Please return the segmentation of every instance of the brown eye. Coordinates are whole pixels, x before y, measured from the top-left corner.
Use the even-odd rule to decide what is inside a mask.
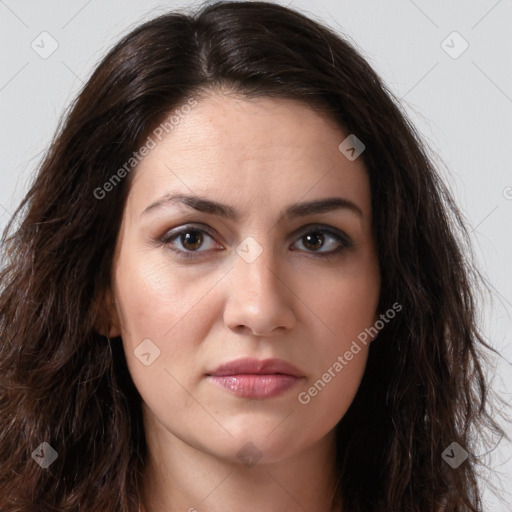
[[[302,237],[304,241],[304,246],[310,250],[315,251],[322,248],[324,244],[324,235],[318,232],[313,232],[313,234],[307,234]]]
[[[198,249],[202,245],[203,241],[203,237],[200,231],[194,230],[190,230],[186,232],[179,235],[182,245],[185,249],[194,251]]]
[[[209,234],[208,229],[186,226],[183,228],[169,232],[162,237],[160,241],[167,246],[181,258],[191,258],[201,254],[207,252],[211,249],[223,249],[223,247],[214,240],[213,234]]]
[[[321,227],[315,228],[314,226],[307,231],[303,233],[299,240],[301,243],[305,251],[326,258],[337,255],[345,249],[353,246],[352,240],[344,233],[333,228]]]

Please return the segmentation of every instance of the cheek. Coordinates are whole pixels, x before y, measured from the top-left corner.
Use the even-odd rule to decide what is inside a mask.
[[[170,262],[161,253],[154,256],[131,254],[127,251],[119,257],[116,275],[116,293],[119,298],[122,329],[122,338],[128,366],[134,381],[141,393],[171,388],[178,382],[188,388],[194,385],[197,373],[201,367],[201,346],[207,335],[213,321],[220,315],[218,297],[213,289],[220,276],[201,272],[192,272],[191,268]],[[148,353],[151,363],[147,366],[136,356]],[[142,346],[146,347],[142,353]]]
[[[378,274],[370,270],[358,273],[342,273],[338,276],[326,276],[325,278],[316,280],[313,287],[305,288],[300,292],[302,297],[307,297],[307,307],[317,317],[315,321],[320,327],[318,344],[325,356],[342,353],[349,348],[352,341],[356,339],[365,329],[373,325],[377,318],[377,309],[380,291],[379,286]]]
[[[328,355],[324,354],[322,370],[312,376],[300,391],[297,397],[298,410],[308,417],[314,419],[314,423],[319,430],[327,431],[333,428],[345,414],[351,405],[358,390],[365,370],[369,347],[357,342],[353,343],[340,344],[339,350],[330,351]]]
[[[346,315],[338,317],[339,333],[331,342],[317,345],[314,356],[316,360],[315,369],[297,395],[297,406],[299,411],[309,418],[313,418],[316,431],[325,433],[336,425],[346,413],[352,403],[357,392],[365,371],[369,348],[369,343],[363,343],[356,338],[361,329],[361,324],[354,318]],[[351,337],[350,332],[356,333]]]
[[[160,254],[151,255],[143,254],[139,256],[135,255],[120,258],[116,274],[117,293],[121,299],[122,307],[123,326],[129,338],[136,342],[138,337],[153,337],[162,341],[174,336],[175,330],[179,327],[180,337],[187,337],[186,329],[192,324],[187,320],[189,313],[195,311],[196,305],[205,297],[205,293],[211,285],[212,279],[197,273],[193,274],[186,267],[172,263]]]
[[[312,373],[297,399],[299,406],[310,417],[314,417],[318,428],[328,426],[333,427],[344,415],[350,406],[357,392],[365,370],[371,338],[365,330],[374,325],[377,315],[377,308],[380,290],[378,266],[361,264],[356,272],[355,268],[315,283],[314,293],[307,294],[309,308],[316,313],[321,321],[316,344],[310,347]]]

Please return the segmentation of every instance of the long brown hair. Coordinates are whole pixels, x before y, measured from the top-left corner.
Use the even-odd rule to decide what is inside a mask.
[[[132,174],[112,182],[112,176],[130,159],[164,117],[201,92],[220,87],[250,97],[292,98],[332,116],[346,132],[355,134],[367,147],[362,155],[371,182],[373,225],[382,277],[381,312],[398,300],[403,311],[381,331],[371,347],[365,375],[352,405],[337,427],[337,498],[342,497],[343,510],[354,512],[437,512],[443,504],[445,512],[480,511],[481,500],[472,432],[505,434],[489,413],[488,386],[481,361],[489,347],[476,325],[475,286],[483,281],[473,262],[465,223],[435,168],[431,156],[394,96],[353,46],[331,30],[289,8],[266,2],[226,2],[202,6],[196,13],[171,12],[144,23],[127,35],[105,56],[70,107],[41,164],[30,189],[7,226],[2,238],[3,262],[0,278],[0,508],[3,512],[32,511],[137,511],[138,487],[146,456],[140,397],[130,377],[121,343],[102,337],[96,329],[101,313],[95,305],[110,284],[111,259]],[[458,468],[449,467],[441,455],[454,441],[470,454]],[[59,456],[47,469],[35,463],[32,453],[46,441]]]

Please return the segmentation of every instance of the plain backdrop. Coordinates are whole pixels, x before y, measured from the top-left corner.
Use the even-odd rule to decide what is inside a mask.
[[[377,1],[296,0],[280,4],[291,6],[324,22],[355,44],[394,93],[400,98],[410,118],[439,159],[439,169],[452,191],[468,222],[477,258],[494,291],[494,300],[480,307],[482,326],[491,344],[501,352],[488,370],[493,379],[493,388],[510,404],[512,399],[512,274],[510,270],[512,247],[512,178],[510,152],[512,144],[512,37],[512,0],[453,1],[449,2],[415,0]],[[56,129],[60,117],[99,60],[116,41],[142,21],[177,7],[197,6],[198,2],[138,0],[68,0],[24,1],[0,0],[0,116],[0,228],[4,227],[9,216],[21,199]],[[495,439],[496,450],[489,454],[475,454],[491,464],[492,470],[482,472],[486,511],[505,512],[512,510],[512,448],[508,441]],[[502,487],[504,502],[494,497],[493,486]]]

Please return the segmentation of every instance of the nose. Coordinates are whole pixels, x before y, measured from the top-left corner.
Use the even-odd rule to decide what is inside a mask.
[[[293,301],[295,297],[292,285],[278,268],[270,250],[266,249],[258,256],[256,260],[249,263],[238,255],[234,255],[234,267],[229,274],[228,295],[224,312],[224,321],[226,326],[238,333],[247,333],[265,337],[274,336],[292,329],[295,324],[296,319],[293,309]]]

